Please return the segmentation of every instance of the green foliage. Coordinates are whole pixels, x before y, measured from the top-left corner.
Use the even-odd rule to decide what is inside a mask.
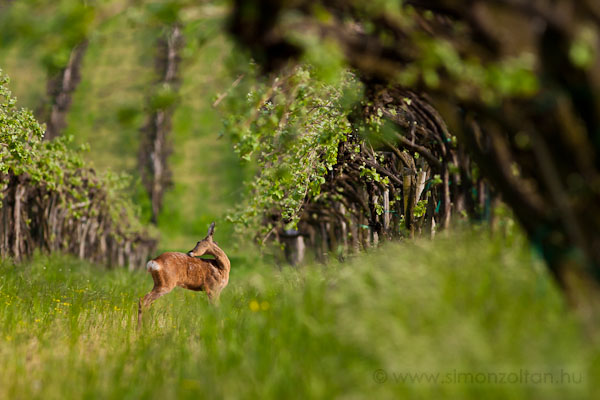
[[[34,152],[29,145],[30,141],[36,143],[40,141],[43,135],[43,129],[37,122],[30,111],[16,108],[16,98],[14,98],[8,88],[9,78],[3,74],[0,68],[0,172],[5,173],[12,168],[22,173],[21,169],[32,163]]]
[[[304,202],[319,195],[326,176],[336,163],[339,143],[346,140],[351,128],[343,103],[346,94],[359,90],[355,77],[349,73],[343,71],[338,80],[341,84],[334,86],[314,78],[311,67],[301,65],[289,73],[278,77],[270,85],[256,84],[248,92],[246,103],[230,102],[229,115],[226,122],[226,130],[233,139],[236,151],[241,159],[255,163],[257,175],[247,183],[250,194],[247,202],[230,218],[241,225],[264,233],[272,228],[272,224],[260,224],[265,217],[275,216],[275,221],[281,221],[287,228],[295,226]]]
[[[589,26],[584,26],[579,29],[569,51],[569,57],[572,63],[576,66],[583,69],[591,68],[597,56],[596,52],[598,47],[598,34],[597,30]]]
[[[424,199],[426,200],[419,200],[415,206],[413,210],[413,215],[415,218],[419,218],[425,215],[427,209],[428,199]]]
[[[30,110],[16,108],[16,100],[8,88],[9,78],[0,71],[0,186],[4,186],[11,175],[27,177],[33,185],[39,185],[60,194],[72,216],[78,218],[76,209],[88,204],[90,200],[89,192],[99,188],[104,191],[107,210],[96,210],[109,213],[118,231],[125,233],[138,231],[141,227],[138,218],[139,212],[126,194],[126,189],[130,187],[129,177],[124,174],[115,174],[108,172],[101,176],[97,176],[93,169],[87,168],[81,156],[81,151],[87,147],[83,146],[74,149],[72,136],[65,136],[49,141],[42,141],[44,129],[35,119]],[[4,193],[0,191],[0,199]]]
[[[372,181],[376,182],[381,183],[384,185],[388,185],[389,183],[389,179],[386,175],[382,177],[373,167],[365,167],[364,164],[361,168],[360,176],[362,177],[366,177],[366,179]]]
[[[375,2],[353,2],[352,6],[361,11],[356,17],[368,28],[369,24],[382,18],[391,21],[406,32],[407,37],[403,40],[411,50],[406,51],[414,60],[406,64],[396,75],[397,82],[408,87],[421,83],[430,89],[452,92],[459,98],[495,103],[506,97],[530,97],[536,94],[541,86],[536,73],[536,60],[533,53],[525,51],[496,62],[484,62],[474,49],[465,50],[461,37],[465,28],[458,23],[451,27],[446,38],[441,35],[430,35],[424,33],[418,21],[422,18],[434,20],[433,12],[425,12],[417,18],[418,11],[410,6],[403,6],[397,1],[382,0]],[[575,41],[573,54],[576,60],[589,59],[582,47],[583,42],[589,47],[590,39]],[[376,34],[383,43],[396,47],[398,43],[389,38],[389,34],[384,29]],[[586,38],[592,37],[587,31]],[[446,87],[451,80],[452,86]]]
[[[598,349],[586,340],[571,311],[541,264],[520,238],[511,244],[476,232],[428,241],[390,245],[341,265],[317,266],[279,271],[236,262],[229,284],[222,294],[218,308],[207,303],[205,294],[177,289],[157,301],[145,315],[143,331],[135,332],[137,299],[152,288],[152,280],[148,274],[123,270],[102,270],[78,260],[64,257],[38,257],[20,266],[7,261],[0,262],[0,398],[100,399],[295,398],[556,399],[597,398]],[[399,374],[440,373],[517,373],[521,370],[561,376],[561,371],[582,379],[582,383],[434,383],[398,380]],[[381,384],[373,378],[378,369],[386,370],[389,379]]]
[[[164,83],[156,89],[152,96],[150,100],[150,107],[152,111],[160,110],[169,108],[175,105],[177,101],[179,96],[177,92],[171,85]]]
[[[164,24],[167,25],[172,24],[180,20],[180,16],[179,16],[183,3],[184,2],[178,1],[164,1],[160,2],[153,2],[146,5],[146,11],[150,17],[151,21],[160,25]]]
[[[2,47],[18,41],[27,43],[27,51],[38,55],[47,72],[51,75],[67,65],[72,49],[86,39],[97,22],[98,7],[106,6],[107,2],[94,2],[66,0],[30,0],[16,2],[4,7],[0,19],[0,35],[3,39]]]
[[[43,128],[35,119],[30,110],[16,108],[16,101],[7,87],[9,79],[0,71],[0,172],[18,175],[27,175],[35,183],[43,183],[53,190],[61,186],[68,187],[76,187],[81,185],[81,177],[71,174],[83,166],[83,162],[76,152],[67,148],[71,138],[67,137],[49,142],[42,141],[43,133]]]

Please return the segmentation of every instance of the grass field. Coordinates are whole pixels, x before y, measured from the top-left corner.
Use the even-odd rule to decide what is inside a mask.
[[[147,314],[142,331],[135,331],[136,300],[151,288],[151,277],[145,273],[102,269],[63,256],[39,256],[20,265],[3,260],[0,271],[0,399],[41,398],[45,399],[230,398],[371,398],[574,399],[595,398],[599,352],[593,349],[541,264],[520,240],[485,239],[486,235],[473,233],[408,244],[395,244],[354,259],[344,265],[308,266],[300,270],[282,269],[240,261],[233,263],[229,286],[223,291],[218,308],[208,304],[204,294],[178,289],[157,301]]]

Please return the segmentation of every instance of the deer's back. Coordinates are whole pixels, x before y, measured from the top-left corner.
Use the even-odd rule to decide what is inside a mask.
[[[188,256],[187,254],[175,252],[166,252],[148,262],[147,269],[152,275],[156,286],[157,285],[169,287],[180,286],[184,288],[197,291],[201,290],[222,288],[227,284],[228,278],[228,271],[224,271],[219,268],[215,260],[211,259],[202,259]]]

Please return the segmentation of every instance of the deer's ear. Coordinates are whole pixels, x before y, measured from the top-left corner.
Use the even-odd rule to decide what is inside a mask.
[[[212,222],[210,226],[209,227],[207,234],[207,238],[212,238],[213,234],[214,234],[215,222]]]

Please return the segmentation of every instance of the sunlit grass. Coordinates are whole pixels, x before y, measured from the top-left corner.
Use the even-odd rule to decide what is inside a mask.
[[[0,273],[0,398],[276,398],[387,397],[410,396],[424,398],[491,398],[578,399],[591,396],[595,379],[593,366],[599,354],[583,336],[577,322],[539,262],[520,242],[507,249],[505,243],[468,234],[435,241],[385,246],[382,250],[361,256],[344,265],[314,266],[295,271],[289,268],[279,271],[267,266],[234,264],[229,286],[223,292],[219,306],[210,306],[203,294],[178,289],[157,301],[145,316],[144,328],[138,333],[135,329],[137,299],[152,287],[151,277],[143,272],[105,271],[72,258],[39,256],[25,264],[2,263]],[[507,373],[525,369],[531,373],[563,370],[582,378],[582,383],[540,384],[406,383],[398,380],[404,373]],[[388,375],[382,384],[374,374],[380,369]]]

